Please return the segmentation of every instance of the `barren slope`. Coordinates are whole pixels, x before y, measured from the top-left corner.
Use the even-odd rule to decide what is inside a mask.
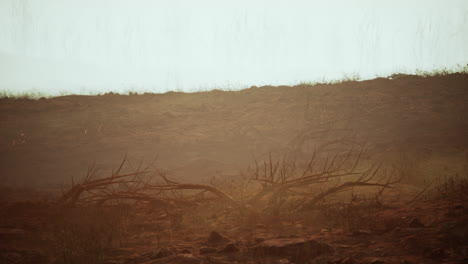
[[[257,87],[235,92],[214,91],[188,94],[171,92],[166,94],[83,96],[68,96],[38,100],[16,99],[0,99],[0,169],[1,181],[16,184],[58,184],[84,174],[88,165],[94,161],[104,174],[116,166],[126,153],[136,163],[141,159],[148,160],[158,156],[158,164],[177,176],[199,181],[203,178],[218,175],[232,175],[252,162],[254,157],[261,158],[269,152],[276,154],[293,153],[306,157],[315,148],[327,144],[321,151],[334,151],[334,142],[339,141],[340,145],[366,142],[369,153],[376,157],[383,157],[388,160],[397,159],[404,153],[417,163],[430,161],[435,165],[450,170],[459,170],[460,159],[466,159],[468,140],[468,74],[452,74],[447,76],[431,77],[403,76],[392,79],[383,79],[327,85],[284,87]]]

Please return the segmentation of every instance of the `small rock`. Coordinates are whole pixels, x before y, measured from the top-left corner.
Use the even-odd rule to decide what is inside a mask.
[[[220,251],[220,252],[225,253],[231,253],[238,252],[240,251],[239,247],[235,244],[234,243],[230,243],[228,244],[221,250]]]
[[[420,247],[420,241],[418,241],[417,237],[413,235],[409,236],[407,236],[400,238],[401,244],[405,249],[416,249]]]
[[[341,264],[355,264],[356,262],[353,258],[349,257],[348,257],[344,259],[339,262]]]
[[[279,238],[273,239],[266,240],[258,245],[252,248],[255,255],[272,255],[284,257],[293,257],[292,261],[301,263],[305,260],[310,259],[325,253],[331,252],[332,248],[328,245],[317,241],[312,239],[304,238]]]
[[[202,262],[202,260],[196,257],[191,254],[179,254],[174,258],[172,263],[185,264],[201,264]]]
[[[456,213],[456,211],[451,209],[450,209],[445,213],[445,217],[452,218],[457,216]]]
[[[134,262],[128,262],[130,263],[155,264],[201,264],[203,263],[202,259],[198,258],[191,254],[179,254],[175,256],[171,256],[155,260],[153,260],[149,262],[144,262],[138,261],[139,262],[132,261]]]
[[[207,254],[214,253],[217,251],[215,248],[207,247],[203,247],[202,249],[201,247],[199,251],[201,255]]]
[[[255,243],[258,243],[256,244],[261,243],[266,240],[263,238],[255,238]]]
[[[346,233],[341,229],[332,229],[330,232],[331,234],[336,235],[342,235]]]
[[[168,249],[164,248],[158,248],[158,249],[152,252],[150,252],[143,255],[146,256],[151,259],[157,259],[169,256],[173,253]]]
[[[365,263],[374,264],[385,264],[385,261],[381,260],[383,259],[371,257],[369,258],[367,258],[365,259]]]
[[[184,249],[179,252],[181,254],[191,254],[192,252],[188,249]]]
[[[215,244],[227,242],[230,240],[226,238],[222,236],[222,235],[215,231],[212,231],[209,236],[208,241],[210,243]]]
[[[412,228],[422,228],[426,226],[420,222],[419,219],[415,218],[413,218],[409,224],[409,227]]]
[[[355,236],[367,236],[372,234],[373,233],[369,230],[359,230],[352,232],[352,234],[350,235]]]
[[[445,215],[445,216],[450,218],[454,217],[458,217],[462,216],[462,215],[467,213],[467,210],[464,210],[464,206],[462,205],[456,205],[450,208],[449,208]]]
[[[294,264],[287,259],[279,259],[281,260],[277,260],[273,263],[276,264]]]
[[[442,259],[446,257],[447,255],[446,251],[444,249],[440,248],[436,248],[429,251],[427,255],[431,258],[434,259]]]

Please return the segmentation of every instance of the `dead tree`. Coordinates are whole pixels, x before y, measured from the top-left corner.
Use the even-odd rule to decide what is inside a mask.
[[[311,207],[328,196],[357,187],[377,187],[381,188],[381,192],[386,188],[393,188],[394,184],[398,183],[401,179],[386,174],[378,179],[376,176],[381,168],[382,164],[372,165],[366,169],[361,169],[358,167],[364,147],[356,155],[352,149],[347,153],[343,155],[336,155],[326,158],[319,167],[318,157],[315,152],[307,165],[299,172],[295,159],[288,161],[286,157],[281,160],[273,160],[270,154],[269,160],[260,165],[255,161],[255,167],[251,172],[252,176],[251,181],[259,183],[262,189],[251,198],[250,203],[254,204],[263,200],[266,204],[262,210],[269,210],[278,211],[288,198],[295,197],[299,202],[296,210],[303,210]],[[325,188],[327,184],[332,186]]]
[[[300,169],[295,160],[286,158],[274,160],[270,154],[269,159],[261,165],[255,161],[255,167],[250,172],[249,184],[259,186],[242,202],[213,185],[202,184],[180,183],[171,180],[163,173],[157,173],[159,181],[152,177],[148,177],[149,169],[153,164],[143,169],[140,164],[134,173],[122,173],[122,169],[127,161],[125,157],[117,170],[108,177],[96,178],[91,167],[81,183],[75,184],[72,180],[72,187],[63,194],[58,203],[67,206],[74,206],[79,203],[92,204],[103,204],[112,200],[120,200],[146,202],[164,209],[192,206],[204,201],[195,199],[197,194],[208,193],[228,203],[235,208],[243,210],[262,212],[279,212],[283,205],[290,200],[296,201],[295,210],[303,210],[311,207],[328,196],[357,187],[377,187],[381,188],[380,192],[387,188],[392,188],[395,183],[399,182],[399,178],[386,175],[382,177],[376,177],[383,164],[373,165],[363,169],[359,165],[363,149],[357,152],[352,150],[344,154],[337,154],[331,157],[324,158],[314,154],[304,168]],[[189,191],[199,191],[195,195],[189,196],[180,193]],[[115,186],[124,186],[123,190]]]
[[[68,191],[64,192],[59,201],[60,204],[68,206],[74,206],[78,203],[91,203],[102,204],[108,201],[117,199],[126,200],[145,201],[160,205],[163,207],[178,206],[185,205],[183,206],[194,205],[189,200],[179,197],[169,198],[161,194],[164,193],[183,190],[198,190],[211,193],[221,199],[225,200],[234,206],[239,207],[242,206],[229,195],[213,186],[200,184],[183,184],[171,181],[162,173],[158,175],[164,180],[164,184],[157,184],[153,183],[153,177],[144,177],[150,172],[149,168],[152,164],[141,171],[141,164],[135,172],[123,174],[121,172],[127,160],[125,157],[117,170],[108,177],[100,178],[95,178],[93,167],[91,166],[82,182],[76,185],[72,179],[72,185]],[[124,190],[115,188],[118,186],[127,186]]]

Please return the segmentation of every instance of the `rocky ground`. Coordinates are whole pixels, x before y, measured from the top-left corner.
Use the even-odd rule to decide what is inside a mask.
[[[366,207],[365,211],[358,210],[359,203],[349,207],[327,205],[329,209],[337,209],[335,213],[324,214],[324,206],[319,210],[292,215],[286,213],[280,216],[260,215],[254,217],[238,214],[236,210],[218,202],[207,203],[200,207],[178,212],[151,210],[144,206],[134,208],[114,207],[84,208],[62,208],[47,202],[16,202],[4,203],[1,208],[2,220],[0,231],[0,263],[106,263],[110,264],[203,263],[305,263],[399,263],[465,263],[468,259],[468,202],[466,198],[467,187],[466,182],[452,190],[451,195],[434,195],[408,205]]]

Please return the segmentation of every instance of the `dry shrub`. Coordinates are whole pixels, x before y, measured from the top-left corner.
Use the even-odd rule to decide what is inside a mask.
[[[128,216],[128,209],[122,206],[116,206],[114,207],[86,207],[64,208],[59,215],[57,215],[51,224],[51,229],[50,238],[53,243],[53,254],[57,263],[81,264],[82,263],[102,263],[106,250],[121,245],[125,235],[126,223]]]
[[[325,228],[332,228],[341,229],[347,232],[353,232],[363,230],[372,230],[378,227],[377,214],[385,208],[381,202],[377,199],[367,198],[356,200],[348,203],[344,202],[329,204],[321,204],[317,206],[318,222],[323,223]]]
[[[63,263],[96,263],[102,261],[106,250],[118,244],[124,236],[126,218],[112,210],[108,205],[125,201],[137,204],[140,211],[151,207],[150,211],[164,230],[149,230],[148,235],[157,237],[158,247],[165,246],[167,241],[196,234],[206,234],[210,231],[221,228],[234,232],[252,230],[260,224],[281,232],[290,227],[282,227],[301,220],[299,215],[307,211],[313,211],[326,218],[329,225],[351,231],[370,228],[361,223],[371,223],[370,219],[379,207],[368,200],[354,200],[349,204],[323,204],[324,199],[356,189],[370,189],[380,193],[398,183],[400,178],[382,168],[382,163],[369,165],[361,163],[363,148],[338,153],[334,155],[316,153],[308,160],[298,162],[295,157],[290,158],[286,157],[276,159],[271,155],[263,162],[255,162],[254,166],[237,178],[223,179],[206,184],[179,183],[171,180],[165,174],[156,172],[159,177],[155,178],[150,177],[150,166],[144,169],[138,168],[136,172],[124,173],[123,168],[126,163],[125,158],[118,169],[109,176],[101,178],[94,176],[92,167],[83,180],[72,184],[59,200],[59,204],[65,208],[63,213],[56,223],[54,233],[56,258]]]
[[[468,177],[463,177],[458,174],[454,176],[450,177],[444,176],[446,177],[440,177],[435,180],[434,187],[431,188],[426,195],[426,199],[433,200],[443,199],[454,200],[462,200],[467,199],[466,195],[468,192]]]

